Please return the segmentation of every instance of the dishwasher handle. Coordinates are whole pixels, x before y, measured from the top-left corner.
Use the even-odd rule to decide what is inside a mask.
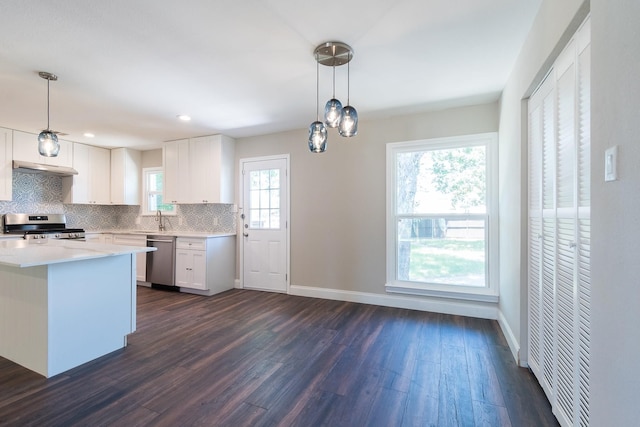
[[[173,243],[173,240],[157,239],[147,239],[147,242],[152,242],[169,243]]]

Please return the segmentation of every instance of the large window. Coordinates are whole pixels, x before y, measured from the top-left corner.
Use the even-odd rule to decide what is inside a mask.
[[[143,168],[143,215],[155,215],[159,210],[165,215],[176,215],[175,205],[168,203],[164,203],[163,188],[163,168]]]
[[[495,299],[497,286],[491,286],[496,271],[497,228],[494,183],[494,172],[496,165],[496,134],[481,134],[459,137],[389,144],[387,150],[388,176],[387,213],[388,259],[387,291],[449,296],[455,295],[487,300]]]

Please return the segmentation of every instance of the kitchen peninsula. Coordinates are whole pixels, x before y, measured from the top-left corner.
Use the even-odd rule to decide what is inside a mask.
[[[8,240],[0,240],[0,355],[46,377],[53,376],[126,346],[127,336],[136,330],[136,252],[151,252],[154,248],[111,245],[77,241],[48,239],[42,240]]]

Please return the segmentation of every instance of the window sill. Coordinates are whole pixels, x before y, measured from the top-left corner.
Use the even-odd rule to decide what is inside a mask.
[[[500,300],[498,295],[485,288],[475,289],[471,287],[460,287],[460,290],[452,290],[451,286],[437,288],[433,287],[428,288],[409,282],[392,282],[385,284],[386,292],[393,293],[440,298],[492,303],[496,303]]]

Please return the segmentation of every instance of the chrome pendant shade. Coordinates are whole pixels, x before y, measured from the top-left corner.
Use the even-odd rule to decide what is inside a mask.
[[[317,64],[333,67],[333,97],[325,104],[324,115],[324,122],[321,122],[318,116],[316,121],[311,124],[309,128],[309,147],[310,151],[318,153],[324,152],[327,147],[327,127],[332,128],[337,128],[340,135],[344,137],[350,137],[357,134],[357,128],[358,116],[355,108],[349,105],[349,73],[348,76],[347,106],[343,107],[342,103],[335,97],[335,67],[349,63],[353,57],[353,50],[347,44],[340,42],[328,42],[320,45],[315,49],[314,54]],[[316,106],[318,109],[319,97],[319,72],[317,67],[317,93]]]
[[[49,98],[50,100],[49,89],[50,81],[56,81],[58,76],[47,72],[39,72],[40,77],[47,80],[47,129],[42,131],[38,136],[38,150],[40,155],[48,157],[55,157],[59,154],[60,146],[57,136],[54,132],[50,130],[49,121]]]

